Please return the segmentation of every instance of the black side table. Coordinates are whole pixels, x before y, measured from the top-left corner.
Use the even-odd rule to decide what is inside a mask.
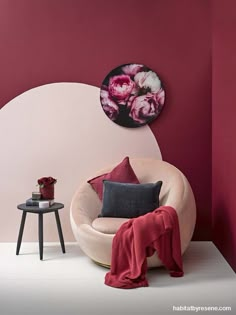
[[[56,220],[59,237],[62,250],[63,253],[65,253],[65,248],[63,235],[58,210],[64,208],[64,204],[60,203],[54,203],[51,207],[43,209],[42,209],[37,206],[28,206],[27,207],[25,203],[17,206],[17,208],[23,211],[22,216],[20,228],[18,238],[16,251],[16,255],[20,254],[19,253],[22,240],[22,237],[24,229],[25,221],[27,213],[34,213],[38,214],[38,230],[39,244],[40,260],[43,260],[43,214],[51,212],[54,212]]]

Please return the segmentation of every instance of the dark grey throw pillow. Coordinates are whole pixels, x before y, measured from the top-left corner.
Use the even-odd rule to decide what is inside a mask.
[[[111,217],[132,218],[140,216],[152,211],[159,207],[159,195],[162,184],[162,180],[155,183],[139,184],[122,183],[105,180],[103,182],[103,204],[102,208],[101,213],[98,217]]]

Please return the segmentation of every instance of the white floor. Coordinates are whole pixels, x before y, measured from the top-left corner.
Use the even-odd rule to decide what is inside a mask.
[[[80,315],[126,315],[138,314],[142,315],[161,314],[174,314],[173,306],[198,306],[231,306],[231,311],[223,313],[236,314],[236,275],[216,248],[211,242],[192,242],[183,259],[185,276],[181,278],[171,278],[165,269],[159,268],[148,272],[149,287],[128,290],[112,288],[104,285],[104,277],[107,269],[96,265],[81,252],[77,244],[73,243],[66,244],[67,253],[62,255],[59,244],[45,244],[44,253],[44,261],[38,260],[38,243],[22,243],[19,257],[15,255],[16,244],[10,243],[0,243],[0,315],[19,314],[32,315],[38,314],[55,315],[69,315],[73,314]],[[190,313],[185,310],[177,313]]]

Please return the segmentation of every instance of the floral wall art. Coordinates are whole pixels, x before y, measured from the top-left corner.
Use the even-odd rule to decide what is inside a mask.
[[[158,117],[163,108],[165,99],[165,93],[160,80],[157,74],[145,65],[139,64],[124,64],[114,69],[107,75],[102,84],[100,92],[100,99],[102,107],[106,115],[114,122],[122,126],[133,128],[142,126],[152,121]]]

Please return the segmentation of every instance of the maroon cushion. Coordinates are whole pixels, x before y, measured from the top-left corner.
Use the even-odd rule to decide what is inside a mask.
[[[103,180],[107,180],[116,182],[129,183],[138,184],[140,183],[133,170],[131,166],[129,161],[129,157],[125,157],[123,161],[119,164],[109,173],[104,174],[96,177],[90,180],[88,180],[88,182],[93,188],[97,193],[100,199],[102,200],[103,196]]]

